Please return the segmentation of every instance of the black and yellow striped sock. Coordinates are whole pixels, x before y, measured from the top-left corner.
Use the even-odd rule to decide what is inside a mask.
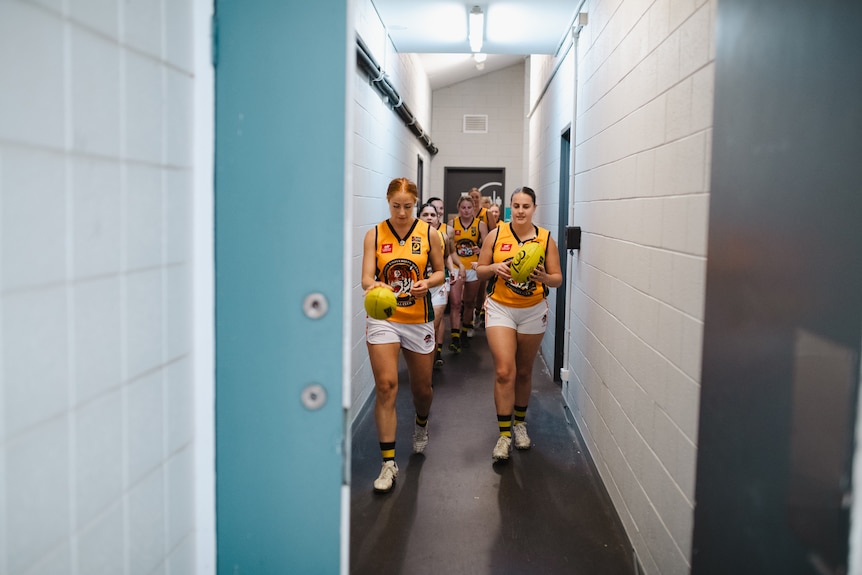
[[[517,404],[514,408],[514,423],[516,424],[525,422],[526,413],[527,409],[527,406],[517,406]]]
[[[437,344],[436,350],[438,355],[442,354],[443,346],[442,342],[441,344]]]
[[[455,342],[460,342],[460,337],[461,333],[459,329],[454,329],[452,330],[451,331],[451,337],[454,343]]]
[[[417,411],[415,418],[415,423],[420,427],[426,427],[428,422],[428,415],[424,416],[425,417],[420,416]]]
[[[510,414],[506,415],[502,415],[498,414],[497,417],[498,421],[499,435],[502,436],[511,437],[512,415]]]
[[[395,442],[379,442],[382,457],[384,462],[385,461],[395,460]]]

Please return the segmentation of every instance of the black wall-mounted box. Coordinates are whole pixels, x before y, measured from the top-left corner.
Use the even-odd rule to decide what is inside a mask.
[[[566,249],[575,250],[579,250],[581,246],[581,228],[578,226],[567,226],[566,229]]]

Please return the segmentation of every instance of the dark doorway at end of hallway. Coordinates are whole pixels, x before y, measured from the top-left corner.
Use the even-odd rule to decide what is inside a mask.
[[[483,195],[495,200],[499,200],[498,204],[501,209],[501,215],[504,211],[505,199],[505,168],[446,167],[444,174],[444,206],[447,222],[457,216],[457,203],[460,196],[467,193],[474,187],[478,188]]]

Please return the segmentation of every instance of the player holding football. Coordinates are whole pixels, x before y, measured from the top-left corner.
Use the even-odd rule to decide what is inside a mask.
[[[532,386],[532,367],[547,326],[548,305],[546,299],[549,288],[556,288],[562,285],[563,280],[556,243],[548,231],[535,225],[532,220],[536,209],[536,195],[530,187],[520,187],[511,196],[511,221],[502,223],[489,233],[484,242],[478,262],[477,272],[480,279],[489,279],[488,294],[485,304],[486,336],[495,364],[494,398],[498,423],[499,436],[492,453],[494,461],[508,461],[514,434],[515,448],[530,449],[531,442],[526,430],[525,417]],[[544,265],[539,264],[524,283],[512,280],[509,263],[522,245],[528,242],[539,242],[545,251]]]
[[[418,194],[416,184],[405,178],[396,178],[390,182],[386,195],[391,217],[369,230],[364,239],[361,284],[366,293],[373,287],[384,286],[396,292],[397,309],[388,320],[377,320],[369,317],[366,321],[366,341],[376,389],[374,413],[383,463],[379,477],[374,482],[374,491],[387,492],[393,488],[398,472],[395,456],[396,426],[396,398],[398,390],[398,366],[399,352],[404,354],[416,413],[413,440],[413,452],[422,454],[428,442],[427,424],[433,397],[432,378],[435,345],[434,318],[430,289],[444,283],[443,251],[439,234],[426,223],[415,217]]]

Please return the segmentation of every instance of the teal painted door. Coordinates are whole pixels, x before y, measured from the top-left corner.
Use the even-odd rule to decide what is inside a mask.
[[[345,149],[348,46],[353,47],[352,26],[348,27],[348,1],[217,0],[214,55],[216,82],[216,474],[218,574],[337,574],[341,568],[341,500],[345,475],[342,381],[345,370],[343,348],[345,215]],[[308,316],[303,304],[311,293],[320,295]]]

